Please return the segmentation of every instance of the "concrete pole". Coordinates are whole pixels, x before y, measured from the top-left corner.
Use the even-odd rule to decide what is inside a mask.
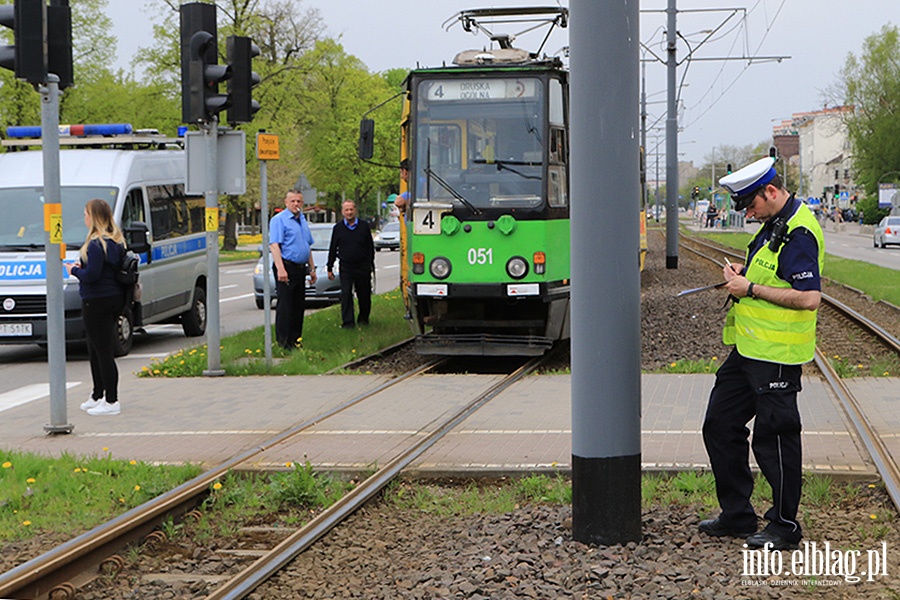
[[[52,242],[54,235],[49,229],[45,233],[45,266],[47,307],[47,339],[50,403],[50,422],[43,427],[46,433],[71,433],[75,426],[67,423],[66,364],[65,304],[63,282],[63,267],[61,255],[65,250],[65,243],[60,244]],[[59,78],[54,74],[48,74],[48,83],[40,87],[42,111],[42,145],[44,210],[49,219],[51,227],[63,227],[61,197],[59,143]]]
[[[678,257],[678,193],[679,189],[676,93],[677,89],[676,78],[677,67],[676,60],[676,0],[668,0],[667,17],[667,107],[666,130],[666,180],[667,184],[666,197],[666,269],[677,269]]]
[[[639,67],[639,1],[601,2],[594,0],[571,0],[571,139],[572,363],[573,539],[586,543],[615,544],[641,540],[640,365],[639,180]]]

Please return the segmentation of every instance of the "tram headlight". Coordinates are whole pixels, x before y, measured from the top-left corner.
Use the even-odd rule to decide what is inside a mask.
[[[518,280],[526,276],[528,272],[528,263],[523,257],[515,256],[510,258],[506,264],[506,273],[512,278]]]
[[[430,262],[429,268],[431,275],[437,279],[442,280],[448,277],[451,272],[451,263],[447,258],[438,256]]]

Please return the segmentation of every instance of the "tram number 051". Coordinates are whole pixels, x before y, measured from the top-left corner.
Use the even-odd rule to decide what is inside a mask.
[[[474,264],[483,265],[487,264],[489,265],[493,264],[492,248],[470,248],[468,251],[468,261],[470,265],[476,265]]]

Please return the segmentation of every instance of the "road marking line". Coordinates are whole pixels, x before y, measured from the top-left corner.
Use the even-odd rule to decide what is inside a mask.
[[[39,383],[35,384],[31,384],[0,394],[0,411],[7,410],[26,403],[49,396],[50,394],[50,387],[49,383]],[[66,382],[66,390],[79,385],[83,382],[77,381],[72,382]]]
[[[220,304],[223,303],[232,301],[237,300],[249,298],[254,296],[253,292],[246,294],[238,296],[232,297],[231,297],[224,299],[220,299]]]

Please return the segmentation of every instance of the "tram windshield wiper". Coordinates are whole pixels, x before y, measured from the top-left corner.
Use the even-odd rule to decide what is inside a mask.
[[[465,198],[429,167],[426,167],[424,170],[427,175],[436,182],[455,198],[475,214],[479,215],[483,213],[483,211],[475,206]]]
[[[540,166],[541,163],[537,163],[525,161],[506,161],[496,160],[489,162],[482,158],[477,158],[472,160],[473,163],[480,164],[496,164],[498,171],[503,170],[509,171],[523,178],[539,180],[541,179],[541,175],[528,175],[510,167],[509,165],[526,166]]]

